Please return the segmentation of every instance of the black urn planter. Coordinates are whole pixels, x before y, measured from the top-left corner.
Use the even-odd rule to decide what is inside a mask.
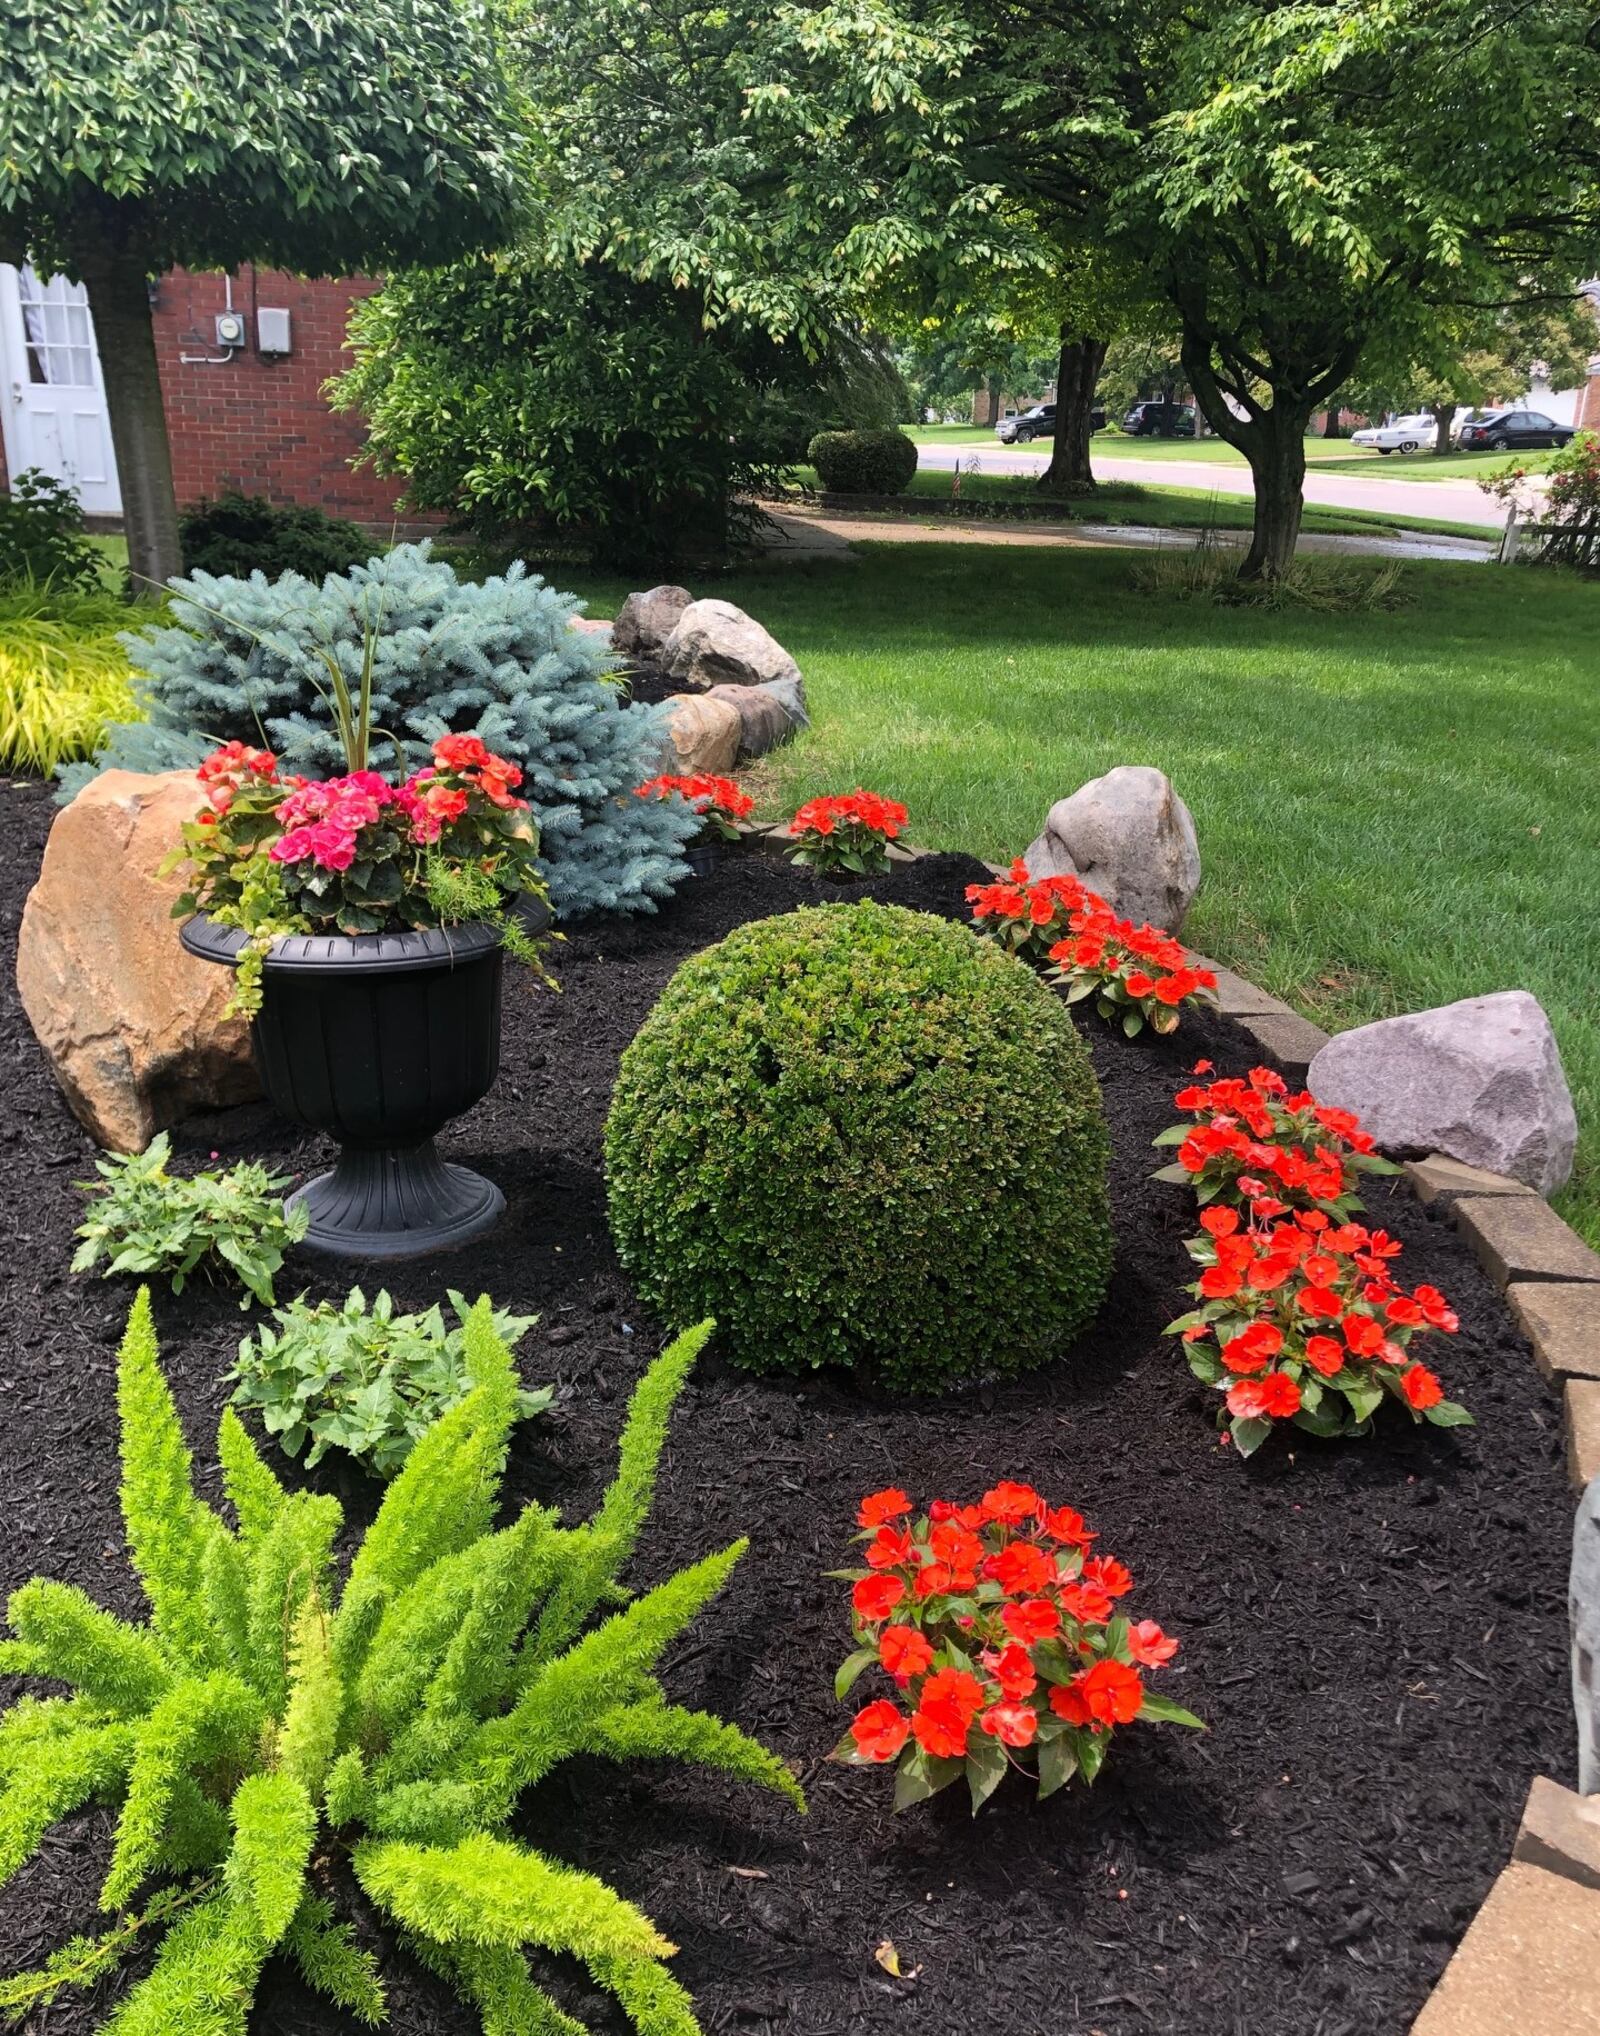
[[[252,1022],[254,1054],[265,1092],[279,1114],[337,1138],[342,1148],[335,1167],[298,1190],[290,1200],[310,1211],[305,1246],[345,1258],[400,1259],[461,1245],[491,1229],[505,1200],[495,1184],[437,1155],[435,1133],[486,1095],[498,1072],[503,954],[497,927],[469,925],[369,935],[293,935],[278,938],[264,963],[262,1008]],[[181,944],[202,959],[233,967],[247,936],[201,915],[183,925]],[[530,905],[522,914],[530,931],[538,931],[547,915]]]
[[[685,860],[691,873],[699,878],[709,876],[723,863],[726,853],[726,843],[719,837],[713,836],[707,839],[695,842],[688,846],[684,852]]]

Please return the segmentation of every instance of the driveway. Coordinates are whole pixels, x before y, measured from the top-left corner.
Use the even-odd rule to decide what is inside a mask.
[[[1319,505],[1376,512],[1402,523],[1408,516],[1477,525],[1496,532],[1504,528],[1505,512],[1469,480],[1413,482],[1402,477],[1346,476],[1328,468],[1307,469],[1304,487],[1305,500]],[[1221,495],[1253,497],[1253,481],[1247,465],[1116,456],[1102,450],[1098,439],[1092,449],[1093,470],[1100,480],[1193,488]],[[1002,447],[996,442],[991,448],[930,444],[918,446],[921,468],[952,470],[959,456],[965,470],[986,473],[1038,473],[1049,462],[1047,448]],[[976,456],[976,470],[968,464]]]

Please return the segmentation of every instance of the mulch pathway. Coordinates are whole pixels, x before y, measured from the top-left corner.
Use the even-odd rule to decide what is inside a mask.
[[[713,1775],[571,1762],[530,1799],[525,1836],[612,1881],[675,1940],[706,2031],[765,2036],[1095,2036],[1396,2036],[1408,2026],[1507,1854],[1530,1777],[1570,1780],[1564,1588],[1571,1520],[1557,1410],[1497,1294],[1448,1227],[1398,1191],[1368,1198],[1405,1245],[1405,1277],[1442,1286],[1464,1322],[1438,1368],[1481,1425],[1449,1433],[1391,1418],[1366,1442],[1271,1444],[1246,1465],[1217,1444],[1210,1405],[1160,1328],[1179,1309],[1190,1198],[1149,1178],[1177,1082],[1197,1054],[1241,1072],[1257,1057],[1235,1026],[1201,1017],[1172,1041],[1124,1041],[1085,1019],[1113,1130],[1118,1266],[1100,1323],[1056,1364],[1021,1381],[912,1404],[871,1398],[840,1376],[758,1382],[709,1354],[680,1405],[637,1580],[647,1582],[740,1533],[753,1543],[729,1590],[677,1649],[666,1678],[677,1699],[724,1713],[777,1747],[805,1777],[810,1816]],[[849,1714],[832,1700],[832,1671],[849,1645],[844,1589],[821,1574],[843,1563],[859,1494],[893,1480],[920,1496],[972,1497],[1004,1475],[1078,1506],[1139,1581],[1128,1608],[1181,1636],[1184,1649],[1160,1685],[1209,1720],[1208,1733],[1128,1727],[1093,1790],[1075,1784],[1042,1806],[1012,1782],[973,1820],[959,1789],[893,1818],[888,1775],[824,1763]],[[391,1269],[386,1283],[410,1307],[452,1285],[542,1317],[520,1351],[527,1377],[559,1386],[553,1414],[520,1430],[509,1485],[580,1514],[599,1497],[629,1386],[662,1339],[618,1270],[606,1232],[599,1138],[618,1056],[681,959],[739,922],[811,901],[816,890],[789,868],[748,856],[692,884],[659,917],[576,928],[558,955],[559,998],[508,978],[504,1066],[496,1091],[445,1142],[505,1188],[508,1212],[495,1236],[458,1256]],[[77,1582],[123,1613],[136,1609],[117,1514],[113,1366],[129,1290],[67,1272],[91,1145],[67,1113],[19,1009],[8,960],[0,985],[0,1228],[0,1585],[41,1573]],[[0,1967],[31,1965],[94,1917],[110,1822],[101,1812],[69,1820],[0,1902]],[[229,1292],[157,1297],[165,1363],[208,1480],[223,1373],[246,1323]],[[0,790],[0,913],[12,945],[51,811],[38,786]],[[259,1153],[300,1174],[326,1155],[258,1109],[182,1133],[181,1164]],[[392,2025],[412,2036],[459,2036],[474,2019],[390,1945]],[[884,898],[957,916],[977,864],[939,855],[875,887]],[[347,2028],[275,1964],[250,2023],[257,2036]],[[341,1495],[353,1528],[371,1518],[377,1487],[329,1461],[309,1481]],[[281,1291],[342,1295],[350,1279],[307,1260],[287,1268]],[[32,2026],[58,2036],[96,2027],[104,2000],[65,2002]],[[557,1989],[599,2031],[618,2027],[579,1974],[561,1972]],[[906,1977],[895,1979],[873,1955],[888,1941]]]

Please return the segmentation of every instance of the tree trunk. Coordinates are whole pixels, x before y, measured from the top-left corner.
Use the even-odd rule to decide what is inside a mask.
[[[1055,424],[1051,460],[1037,483],[1041,493],[1082,493],[1096,486],[1091,466],[1092,410],[1095,391],[1109,342],[1070,335],[1063,327],[1058,362]]]
[[[1305,465],[1304,434],[1310,412],[1298,406],[1286,413],[1280,401],[1242,434],[1241,446],[1252,468],[1255,502],[1251,543],[1239,576],[1246,581],[1281,578],[1293,562],[1302,517]]]
[[[1339,426],[1343,411],[1338,405],[1330,403],[1326,409],[1322,436],[1326,439],[1337,439],[1339,435]]]
[[[132,590],[136,597],[153,598],[168,579],[182,571],[176,500],[149,298],[146,263],[109,222],[100,234],[80,241],[74,265],[87,290],[95,328],[120,487]]]
[[[1436,430],[1435,441],[1432,449],[1435,456],[1447,455],[1451,449],[1451,426],[1458,406],[1453,403],[1441,403],[1436,410]]]

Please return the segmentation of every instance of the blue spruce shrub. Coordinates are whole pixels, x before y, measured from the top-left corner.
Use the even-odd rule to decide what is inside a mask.
[[[403,546],[316,585],[296,574],[221,579],[200,572],[173,582],[168,619],[124,639],[147,720],[111,726],[93,763],[61,772],[67,797],[105,767],[155,771],[193,766],[217,743],[235,738],[272,747],[285,770],[323,777],[344,770],[318,653],[331,647],[354,688],[358,687],[369,617],[375,625],[373,768],[410,770],[428,762],[431,743],[446,732],[476,732],[492,750],[518,763],[542,839],[542,857],[557,913],[652,910],[685,874],[682,852],[698,821],[681,802],[636,800],[631,789],[659,769],[664,730],[659,708],[626,704],[607,678],[609,655],[596,641],[568,627],[579,604],[515,563],[503,577],[465,583],[424,544]]]

